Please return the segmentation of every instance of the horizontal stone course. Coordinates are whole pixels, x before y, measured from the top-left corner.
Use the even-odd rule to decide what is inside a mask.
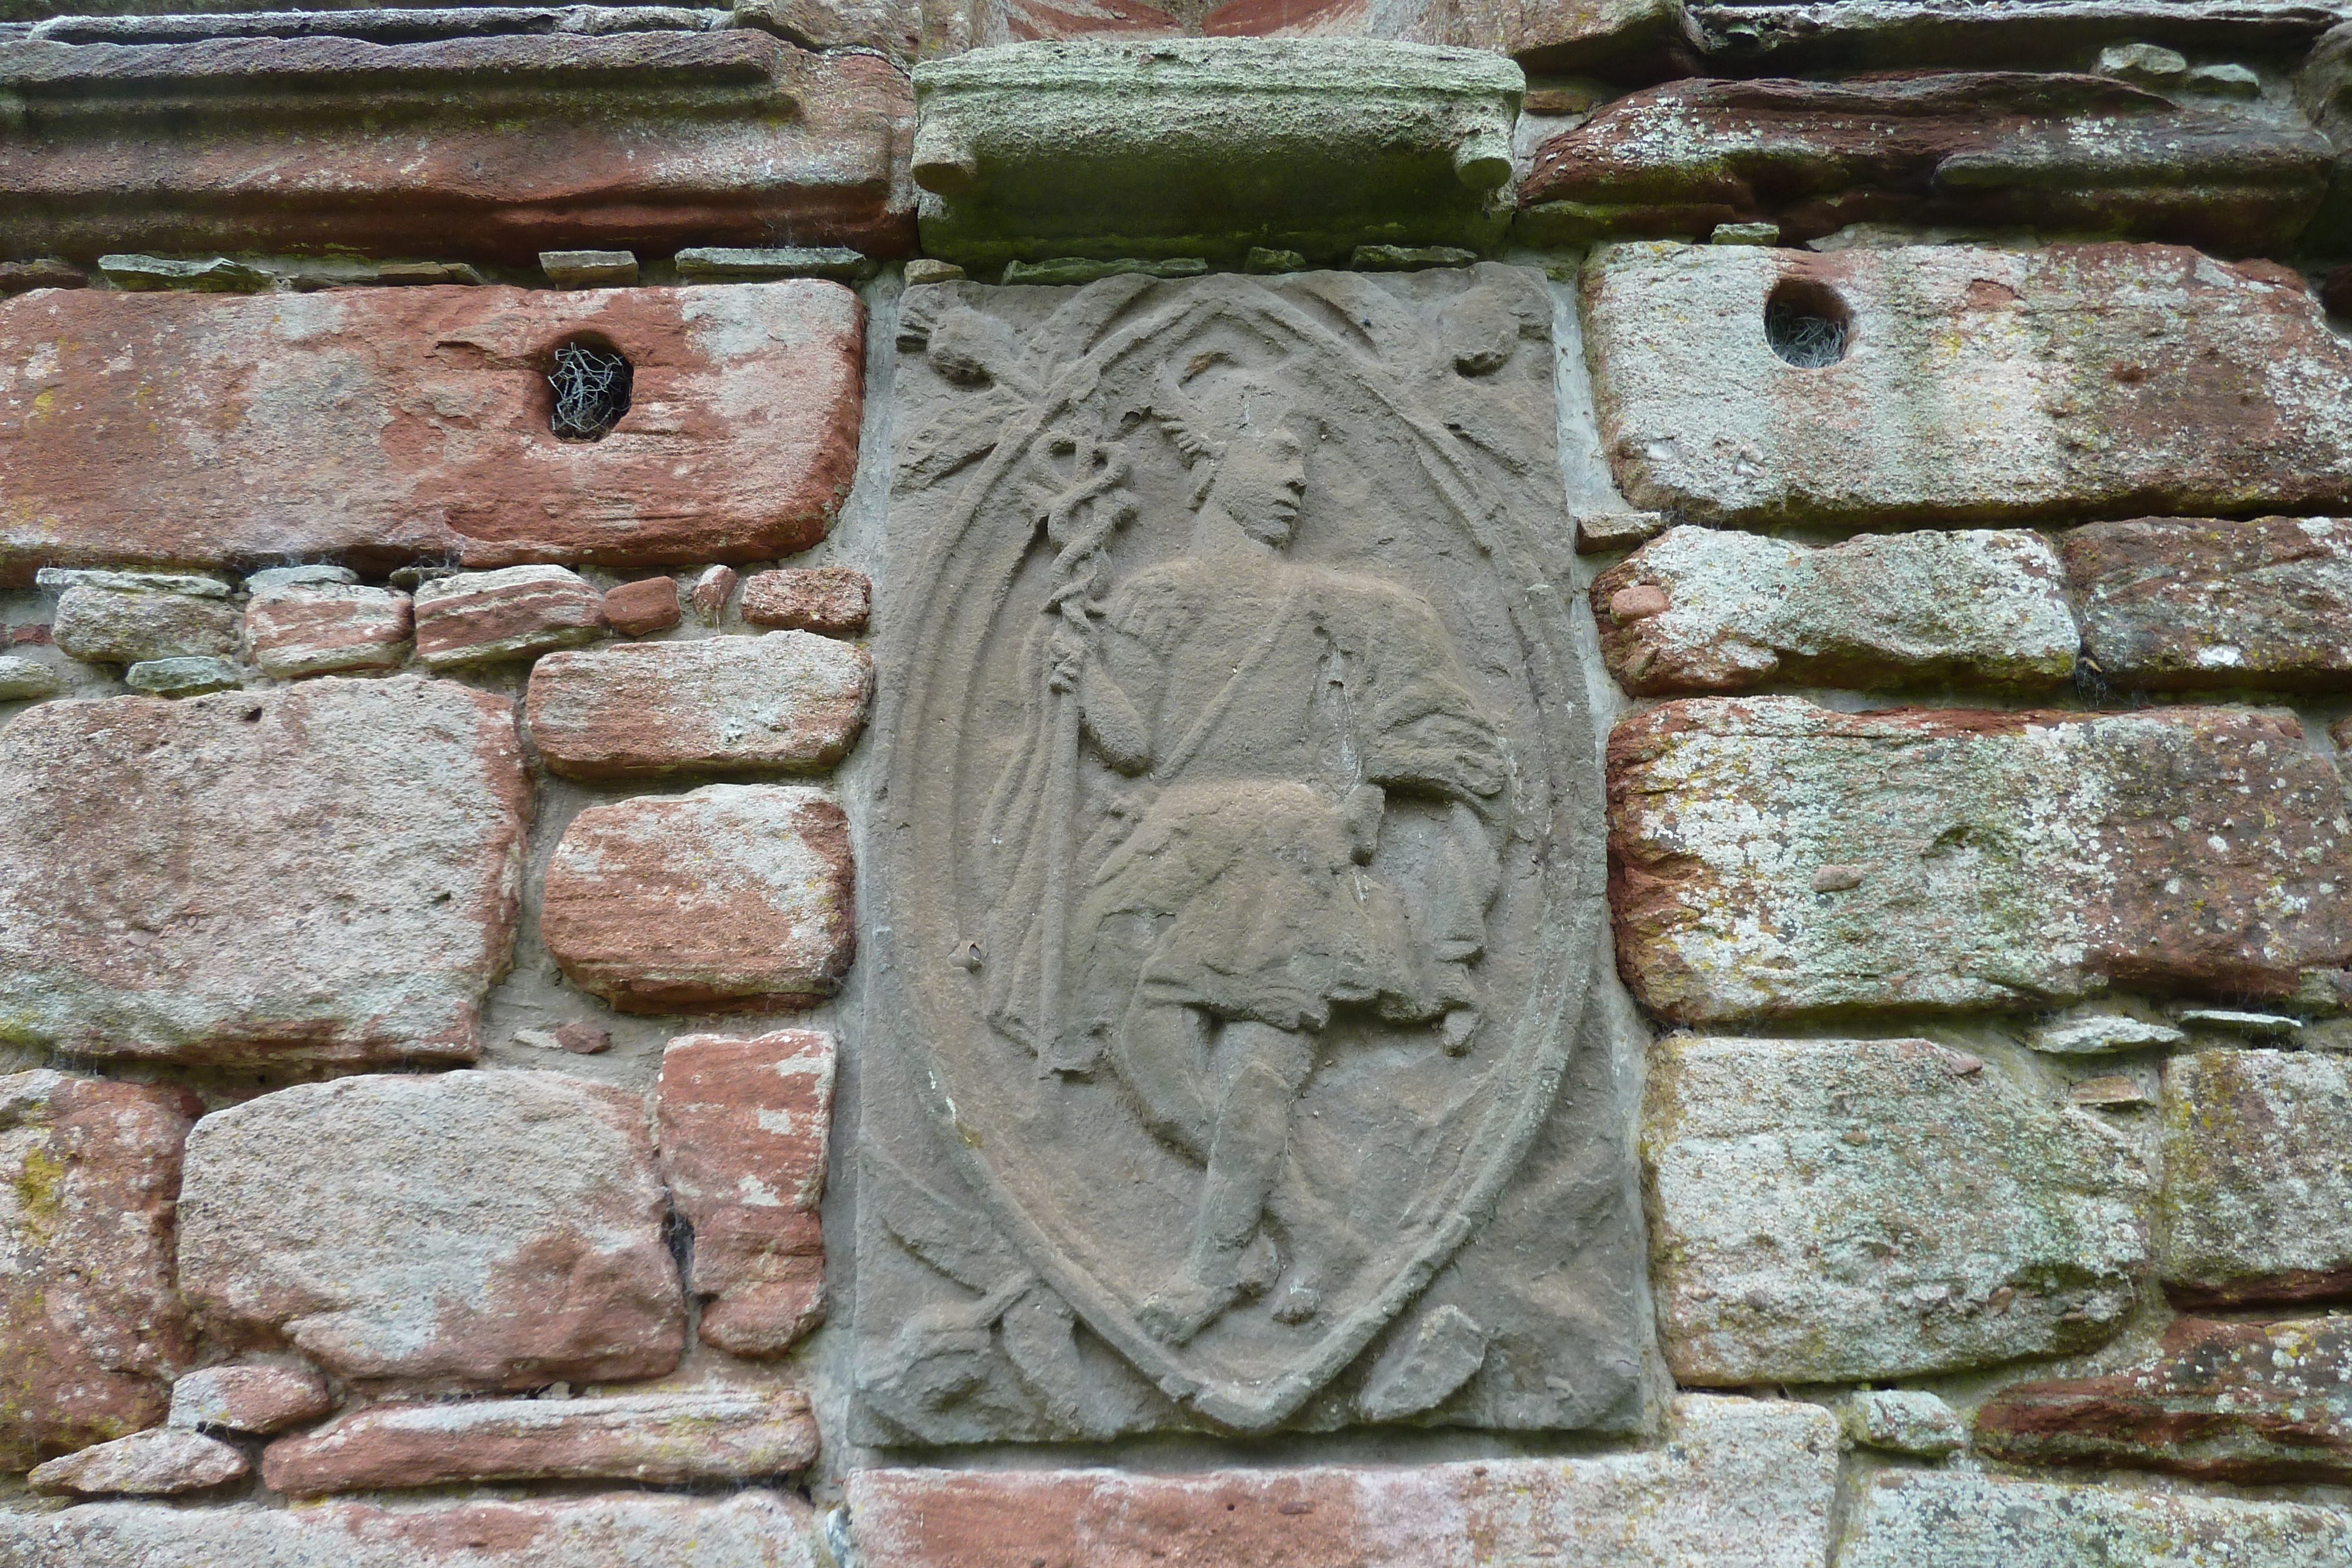
[[[282,1089],[205,1117],[191,1136],[180,1212],[179,1286],[218,1340],[264,1348],[293,1347],[338,1376],[389,1389],[526,1388],[562,1380],[613,1380],[659,1375],[674,1368],[684,1346],[685,1306],[663,1229],[667,1207],[639,1097],[616,1088],[545,1071],[465,1071],[436,1075],[370,1075]]]
[[[785,632],[624,645],[599,651],[553,654],[533,667],[525,706],[533,740],[551,770],[566,778],[594,779],[657,777],[687,770],[722,774],[812,769],[830,765],[845,756],[862,728],[872,684],[872,658],[863,648],[805,632]]]
[[[0,732],[0,1040],[101,1056],[200,1062],[288,1060],[356,1062],[473,1057],[483,996],[509,956],[530,793],[510,700],[447,682],[397,675],[382,681],[324,678],[276,691],[225,693],[171,703],[135,697],[47,703],[22,712]]]
[[[2161,1280],[2176,1304],[2196,1307],[2352,1301],[2352,1172],[2342,1153],[2352,1142],[2352,1062],[2335,1053],[2223,1048],[2177,1058],[2167,1066],[2160,1112],[2165,1243],[2159,1257]]]
[[[1670,1035],[1654,1049],[1643,1119],[1643,1156],[1652,1213],[1652,1269],[1667,1363],[1680,1384],[1718,1386],[1889,1380],[2088,1349],[2113,1336],[2132,1307],[2148,1262],[2148,1178],[2126,1141],[2084,1113],[2052,1106],[1977,1059],[1917,1040],[1780,1041]]]
[[[2352,687],[2352,519],[2273,517],[2245,521],[2152,517],[2096,524],[2069,531],[2058,540],[2071,590],[2081,607],[2086,653],[2105,679],[2116,686],[2170,692],[2247,685],[2296,691],[2337,691]]]
[[[2352,942],[2344,785],[2331,759],[2315,754],[2293,716],[2265,710],[2183,707],[2116,714],[1898,709],[1847,715],[1790,697],[1675,701],[1621,722],[1609,741],[1612,898],[1621,970],[1643,1002],[1676,1022],[1801,1017],[1902,1008],[2048,1008],[2113,984],[2278,998],[2293,994],[2305,968],[2340,967]]]
[[[1996,1479],[1969,1471],[1897,1472],[1880,1474],[1860,1488],[1844,1531],[1837,1568],[2082,1568],[2094,1563],[2148,1568],[2332,1568],[2352,1556],[2352,1511],[2295,1504]]]
[[[767,1477],[803,1469],[816,1457],[817,1435],[807,1397],[795,1391],[768,1394],[698,1389],[588,1398],[495,1400],[375,1406],[348,1413],[321,1428],[278,1439],[264,1451],[260,1469],[266,1485],[293,1497],[310,1497],[352,1490],[424,1487],[470,1481],[614,1479],[654,1484]]]
[[[852,1529],[863,1568],[1151,1568],[1193,1563],[1225,1568],[1472,1568],[1483,1564],[1571,1561],[1589,1568],[1821,1568],[1838,1466],[1836,1424],[1826,1411],[1800,1404],[1686,1395],[1675,1400],[1671,1441],[1636,1452],[1564,1459],[1517,1458],[1387,1467],[1259,1468],[1159,1476],[1108,1470],[852,1470],[846,1486]]]
[[[1602,248],[1582,272],[1581,298],[1603,451],[1633,507],[1679,510],[1685,520],[1765,529],[1779,525],[1892,528],[2157,515],[2328,512],[2352,500],[2352,347],[2333,335],[2299,277],[2263,262],[2232,267],[2178,246],[2061,244],[2029,251],[1938,246],[1809,253],[1746,246],[1635,244]],[[1776,298],[1792,314],[1843,328],[1834,363],[1804,365],[1782,359],[1767,336],[1767,311]]]
[[[1838,547],[1812,549],[1728,531],[1684,526],[1669,531],[1598,577],[1590,590],[1605,661],[1621,685],[1636,695],[1738,690],[1776,680],[1865,687],[1949,681],[2045,688],[2072,675],[2082,640],[2067,607],[2057,558],[2042,536],[2021,530],[1927,532],[1860,538]]]
[[[618,566],[768,558],[804,549],[824,537],[855,466],[861,396],[862,307],[837,283],[798,281],[705,287],[552,291],[483,286],[331,290],[295,297],[41,291],[0,301],[0,585],[26,581],[44,564],[247,567],[298,559],[337,560],[373,572],[422,560],[476,567],[588,561]],[[552,434],[546,368],[556,347],[581,336],[618,350],[633,365],[629,409],[600,441],[564,441]]]

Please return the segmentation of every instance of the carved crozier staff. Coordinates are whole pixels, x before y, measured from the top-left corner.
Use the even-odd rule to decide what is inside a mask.
[[[1103,549],[1112,533],[1136,516],[1132,501],[1099,504],[1124,486],[1130,470],[1125,454],[1114,445],[1082,437],[1063,437],[1055,445],[1076,453],[1079,478],[1055,501],[1045,516],[1046,538],[1057,550],[1045,613],[1059,616],[1060,625],[1047,637],[1046,700],[1050,707],[1050,749],[1043,825],[1046,834],[1045,905],[1040,913],[1038,1041],[1040,1074],[1083,1067],[1088,1055],[1065,1047],[1061,1036],[1063,978],[1070,897],[1071,862],[1081,720],[1078,678],[1096,635],[1094,617],[1109,565]]]

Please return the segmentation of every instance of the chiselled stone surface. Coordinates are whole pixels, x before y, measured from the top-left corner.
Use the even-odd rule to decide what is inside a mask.
[[[1469,1568],[1485,1564],[1572,1561],[1583,1568],[1815,1568],[1825,1560],[1837,1466],[1836,1426],[1827,1412],[1801,1404],[1689,1396],[1675,1399],[1670,1442],[1643,1450],[1580,1459],[1511,1459],[1369,1468],[1271,1468],[1153,1477],[1105,1470],[853,1470],[847,1494],[862,1562],[884,1568],[1155,1568],[1176,1562],[1234,1568],[1296,1568],[1342,1562],[1353,1568]]]
[[[1668,1364],[1683,1385],[1721,1385],[1885,1379],[1955,1370],[2094,1346],[2113,1335],[2130,1309],[2147,1259],[2147,1179],[2127,1142],[2084,1113],[2053,1107],[1975,1059],[1919,1040],[1759,1040],[1674,1035],[1655,1048],[1643,1124],[1643,1161],[1654,1208],[1653,1270]]]
[[[192,1350],[184,1307],[172,1287],[173,1204],[180,1185],[183,1139],[200,1105],[185,1090],[74,1078],[43,1070],[0,1077],[0,1468],[23,1471],[42,1458],[127,1435],[163,1418],[169,1378]]]
[[[1481,264],[1437,272],[1109,278],[1073,289],[944,283],[909,291],[897,332],[896,473],[877,666],[889,674],[886,829],[869,840],[877,948],[859,1088],[857,1440],[890,1445],[1096,1439],[1150,1429],[1328,1430],[1362,1422],[1627,1431],[1641,1406],[1638,1227],[1622,1121],[1551,1110],[1609,1100],[1625,1039],[1587,996],[1601,960],[1600,820],[1575,637],[1555,579],[1565,541],[1548,285],[1534,269]]]
[[[195,1432],[157,1428],[103,1443],[39,1466],[26,1478],[30,1490],[37,1493],[91,1496],[110,1494],[168,1495],[221,1485],[247,1475],[250,1468],[244,1453],[231,1444]]]
[[[1997,1479],[1978,1472],[1884,1471],[1862,1488],[1844,1533],[1839,1568],[2080,1568],[2095,1563],[2141,1568],[2334,1568],[2352,1556],[2352,1512],[2330,1508],[2119,1489]]]
[[[336,1404],[320,1374],[306,1365],[261,1363],[213,1367],[184,1375],[173,1383],[168,1420],[173,1428],[213,1428],[242,1433],[265,1434],[330,1413]]]
[[[1895,1007],[2047,1007],[2114,984],[2287,996],[2305,967],[2341,966],[2352,932],[2340,891],[2351,875],[2340,778],[2290,715],[2263,710],[2184,707],[2122,714],[1901,709],[1847,715],[1788,696],[1672,702],[1620,723],[1610,740],[1612,887],[1621,969],[1645,1003],[1676,1021],[1800,1016]]]
[[[749,1039],[698,1034],[671,1040],[663,1054],[655,1113],[662,1170],[674,1208],[693,1232],[689,1287],[705,1300],[698,1333],[705,1343],[740,1355],[779,1355],[824,1318],[824,1248],[816,1207],[824,1185],[835,1053],[831,1035],[791,1029]]]
[[[2270,255],[2289,245],[2319,207],[2333,152],[2324,138],[2293,118],[2253,115],[2209,102],[2182,105],[2150,89],[2090,75],[1990,72],[1908,75],[1849,82],[1689,79],[1624,97],[1543,144],[1521,189],[1521,235],[1541,244],[1607,234],[1698,236],[1719,224],[1771,221],[1790,246],[1861,221],[1994,226],[2014,225],[2183,243],[2233,255]]]
[[[414,629],[412,601],[408,594],[354,583],[303,582],[255,588],[247,607],[244,630],[251,658],[265,674],[278,679],[295,679],[316,674],[394,668],[406,659]]]
[[[846,568],[784,569],[754,574],[744,582],[740,610],[744,619],[755,625],[806,631],[837,636],[854,635],[866,630],[872,586],[864,573]]]
[[[604,619],[615,631],[628,636],[645,636],[677,625],[683,617],[677,580],[669,576],[657,576],[621,584],[605,591],[601,601]]]
[[[683,771],[733,773],[824,768],[845,755],[863,726],[872,682],[871,657],[862,647],[804,632],[783,631],[757,635],[623,644],[603,651],[554,654],[535,665],[528,687],[527,714],[533,739],[551,770],[563,777],[593,779],[654,777]]]
[[[34,1568],[817,1568],[811,1544],[816,1530],[809,1505],[788,1493],[751,1490],[722,1500],[638,1493],[509,1500],[440,1501],[405,1506],[331,1502],[297,1509],[250,1504],[200,1510],[128,1502],[89,1504],[47,1515],[0,1514],[0,1563]]]
[[[417,657],[436,671],[525,657],[593,641],[604,633],[600,594],[576,573],[557,565],[530,565],[448,576],[419,584],[413,607]]]
[[[1924,532],[1860,538],[1836,547],[1813,549],[1729,531],[1685,527],[1670,530],[1598,578],[1591,591],[1605,660],[1621,685],[1634,695],[1737,690],[1772,680],[1866,687],[1942,681],[2047,686],[2073,673],[2081,640],[2065,601],[2057,559],[2045,538],[2027,531]]]
[[[552,854],[544,885],[541,931],[551,954],[572,981],[624,1011],[660,1012],[806,1006],[835,990],[854,957],[853,869],[845,820],[839,807],[818,790],[803,787],[721,784],[674,797],[647,797],[588,808],[572,821]]]
[[[0,1040],[91,1054],[195,1061],[281,1059],[353,1061],[473,1056],[482,996],[509,955],[530,795],[510,701],[449,683],[398,676],[382,680],[323,679],[273,692],[234,692],[168,703],[142,698],[52,702],[21,712],[0,735]]]
[[[861,393],[862,308],[839,284],[793,283],[556,292],[496,287],[349,289],[258,297],[47,291],[0,301],[0,583],[21,582],[43,563],[264,566],[295,554],[380,570],[423,559],[488,569],[520,562],[588,561],[624,565],[768,558],[805,549],[823,538],[854,469]],[[629,411],[600,441],[568,441],[552,434],[546,370],[554,349],[582,334],[618,349],[633,365]]]
[[[2152,1363],[2116,1374],[2011,1385],[1979,1410],[1976,1423],[1978,1448],[1993,1457],[2021,1462],[2146,1468],[2203,1479],[2243,1482],[2346,1482],[2352,1479],[2352,1318],[2334,1317],[2270,1322],[2215,1322],[2186,1317],[2172,1322]]]
[[[1519,0],[1458,0],[1454,5],[1414,0],[1400,5],[1358,0],[1229,0],[1202,18],[1202,31],[1211,36],[1284,37],[1378,37],[1495,50],[1510,55],[1530,71],[1571,72],[1639,82],[1687,75],[1696,69],[1696,36],[1679,0],[1557,0],[1537,5]]]
[[[91,586],[73,586],[59,594],[52,634],[59,650],[79,660],[123,664],[156,659],[225,654],[233,648],[239,620],[236,609],[218,598],[157,591],[116,591]]]
[[[2149,518],[2090,525],[2063,535],[2059,545],[2069,583],[2081,607],[2086,651],[2111,684],[2142,689],[2179,690],[2242,685],[2299,690],[2343,690],[2352,685],[2352,519],[2279,517],[2246,521]]]
[[[653,1148],[636,1095],[547,1071],[466,1071],[425,1076],[379,1075],[292,1086],[205,1117],[191,1136],[180,1220],[180,1286],[216,1336],[265,1347],[287,1343],[341,1377],[400,1385],[533,1386],[559,1380],[608,1380],[660,1375],[678,1360],[685,1318],[675,1266],[661,1234],[667,1204],[653,1168]]]
[[[653,1484],[761,1478],[803,1469],[816,1457],[817,1435],[806,1396],[795,1391],[766,1394],[698,1390],[593,1398],[497,1400],[380,1405],[352,1412],[320,1429],[278,1439],[262,1454],[262,1478],[270,1488],[299,1498],[344,1491],[513,1479],[626,1479]]]
[[[2083,517],[2329,510],[2352,498],[2352,346],[2334,337],[2299,279],[2262,263],[2235,267],[2171,246],[2056,245],[2030,252],[1928,246],[1810,254],[1755,247],[1643,244],[1609,247],[1585,268],[1582,293],[1603,447],[1633,506],[1679,509],[1686,520],[1759,528],[1783,523],[1917,526]],[[1776,292],[1796,317],[1846,323],[1843,358],[1809,368],[1781,359],[1768,339],[1766,314]]]
[[[2160,1276],[2177,1304],[2196,1306],[2352,1300],[2352,1171],[2341,1153],[2352,1141],[2352,1065],[2337,1055],[2246,1049],[2200,1051],[2168,1063],[2162,1093],[2163,1204],[2167,1239],[2160,1256]]]
[[[1360,243],[1456,244],[1485,251],[1499,240],[1509,217],[1510,131],[1525,87],[1519,67],[1486,52],[1359,39],[1167,38],[1144,50],[1108,40],[1016,43],[925,63],[915,71],[919,123],[912,155],[913,178],[926,192],[919,215],[925,252],[967,265],[1071,256],[1239,259],[1251,246],[1299,251],[1312,263],[1338,263]]]
[[[529,267],[542,249],[609,243],[620,234],[653,255],[691,244],[764,244],[781,227],[803,243],[847,245],[883,255],[904,255],[912,239],[905,193],[892,177],[893,142],[903,148],[910,106],[903,73],[873,56],[810,54],[757,28],[685,32],[620,29],[601,37],[551,30],[542,20],[500,37],[338,37],[131,38],[116,41],[0,40],[0,91],[27,106],[27,121],[0,150],[0,247],[11,255],[313,251],[452,257]]]

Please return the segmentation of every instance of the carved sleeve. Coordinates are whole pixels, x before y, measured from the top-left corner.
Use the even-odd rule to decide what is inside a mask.
[[[1106,761],[1121,773],[1135,774],[1147,770],[1155,758],[1150,717],[1164,679],[1165,658],[1189,619],[1180,585],[1159,572],[1145,572],[1123,584],[1108,605],[1094,656],[1089,659],[1079,685],[1080,704],[1088,733]]]
[[[1364,778],[1383,787],[1423,791],[1460,800],[1480,810],[1501,793],[1508,777],[1504,745],[1494,723],[1468,689],[1443,624],[1432,608],[1417,598],[1398,594],[1381,606],[1379,633],[1370,641],[1372,674]]]

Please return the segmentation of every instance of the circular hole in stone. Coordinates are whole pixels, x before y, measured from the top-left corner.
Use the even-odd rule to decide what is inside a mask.
[[[1802,277],[1784,277],[1775,286],[1765,303],[1764,322],[1767,340],[1776,355],[1786,362],[1803,368],[1818,368],[1836,363],[1845,357],[1852,337],[1851,313],[1833,290],[1825,285]]]
[[[553,396],[551,416],[551,431],[561,439],[593,442],[604,437],[629,408],[634,369],[625,356],[607,341],[583,336],[566,341],[553,350],[547,376]]]

